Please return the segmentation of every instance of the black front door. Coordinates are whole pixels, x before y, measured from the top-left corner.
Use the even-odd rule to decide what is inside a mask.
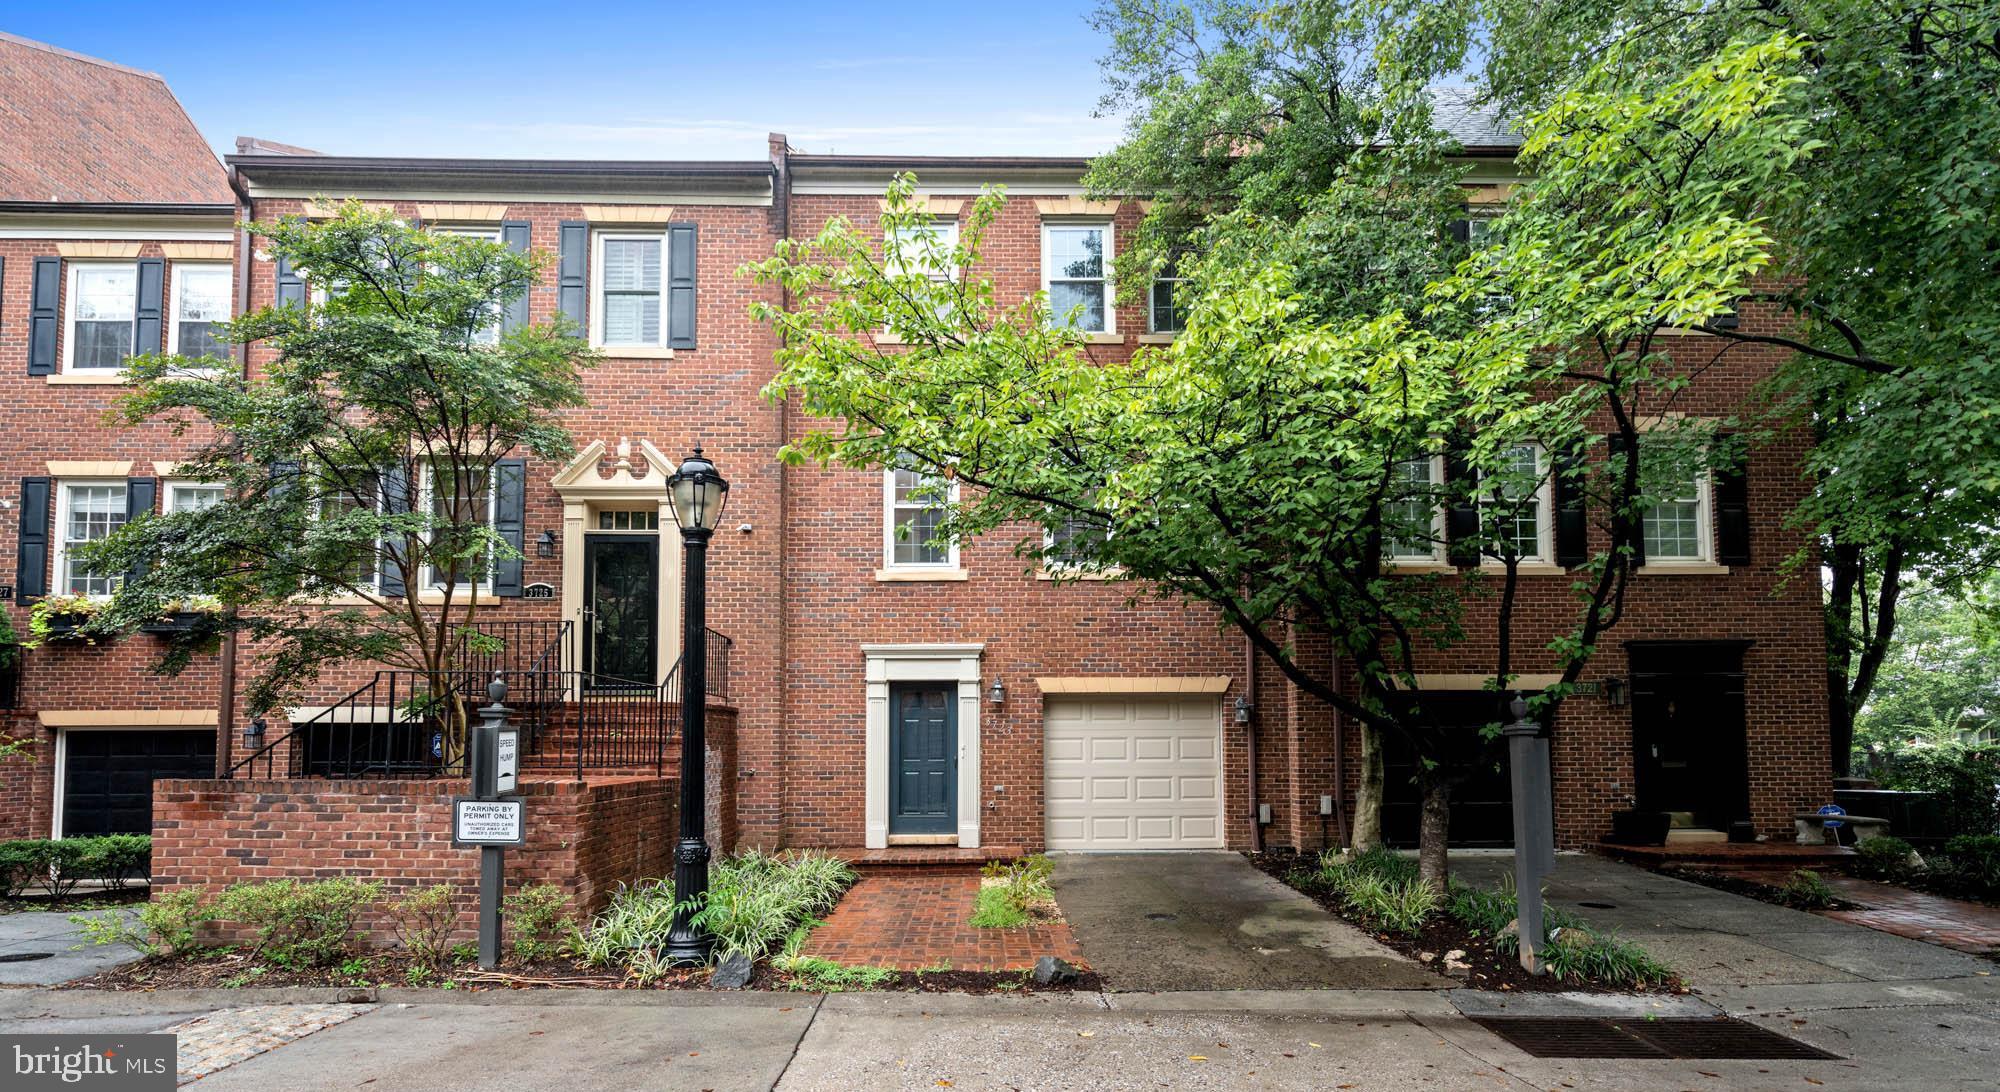
[[[1641,811],[1691,813],[1696,826],[1725,830],[1732,821],[1750,818],[1743,657],[1747,642],[1662,642],[1630,642],[1636,807]]]
[[[956,830],[956,736],[955,683],[905,683],[891,686],[890,761],[890,833],[895,834],[948,834]]]
[[[594,686],[651,685],[656,681],[658,537],[649,535],[586,535],[584,584],[587,594],[583,645],[584,667]]]
[[[160,778],[209,778],[215,776],[215,731],[149,729],[128,731],[69,731],[64,738],[63,835],[71,837],[111,834],[150,834],[152,830],[153,781]]]

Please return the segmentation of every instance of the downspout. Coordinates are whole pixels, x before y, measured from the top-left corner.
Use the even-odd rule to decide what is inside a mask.
[[[227,610],[227,621],[220,651],[217,732],[217,777],[229,779],[234,765],[233,744],[235,739],[237,639],[235,623],[237,614],[233,605]],[[238,167],[230,166],[228,173],[228,182],[237,199],[240,211],[235,260],[235,298],[232,314],[239,318],[248,312],[250,304],[250,272],[251,242],[246,226],[253,216],[251,200],[243,184]],[[240,342],[233,347],[242,376],[247,383],[250,376],[249,344]]]
[[[1344,716],[1337,706],[1331,709],[1334,743],[1333,798],[1338,844],[1344,848],[1350,845],[1346,809],[1345,788],[1347,773],[1345,742],[1346,725]],[[1341,657],[1336,647],[1331,663],[1330,671],[1332,687],[1337,692],[1342,688]]]
[[[1245,727],[1246,734],[1247,766],[1246,782],[1249,820],[1251,825],[1253,851],[1261,853],[1264,849],[1264,838],[1258,804],[1257,695],[1257,669],[1255,645],[1246,633],[1245,640],[1245,665],[1244,684],[1241,699],[1245,704],[1248,718]]]
[[[778,643],[778,673],[777,746],[788,752],[779,756],[777,829],[772,832],[773,845],[784,845],[787,818],[782,809],[782,801],[789,798],[789,783],[793,766],[790,744],[788,686],[790,617],[789,575],[790,529],[789,488],[793,474],[783,459],[779,460],[777,535],[777,578],[779,582]],[[769,151],[773,165],[773,212],[781,239],[791,239],[789,144],[783,134],[771,134]],[[791,399],[789,394],[775,405],[781,451],[790,442]],[[780,307],[788,312],[792,302],[790,290],[780,283]],[[779,337],[774,329],[773,345],[776,349]]]

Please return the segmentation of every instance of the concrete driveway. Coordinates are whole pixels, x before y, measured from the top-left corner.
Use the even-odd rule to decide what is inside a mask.
[[[1322,910],[1312,901],[1266,875],[1234,852],[1114,854],[1068,854],[1057,856],[1054,878],[1057,900],[1091,966],[1105,976],[1108,989],[1120,991],[1188,991],[1264,989],[1445,989],[1454,985]]]
[[[91,946],[85,941],[80,929],[69,920],[69,912],[31,911],[0,915],[0,986],[55,984],[84,976],[139,958],[136,952],[122,944]],[[113,911],[128,917],[137,916],[134,908],[119,908]]]

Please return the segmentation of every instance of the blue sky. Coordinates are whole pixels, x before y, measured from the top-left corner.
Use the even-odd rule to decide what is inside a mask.
[[[191,7],[152,0],[75,0],[12,6],[0,30],[162,74],[216,149],[227,152],[242,133],[339,154],[762,159],[767,131],[785,131],[796,148],[810,152],[1089,154],[1110,148],[1119,135],[1118,121],[1096,118],[1102,41],[1085,23],[1091,0],[1018,0],[1007,5],[832,3],[465,2],[282,4],[213,0]]]

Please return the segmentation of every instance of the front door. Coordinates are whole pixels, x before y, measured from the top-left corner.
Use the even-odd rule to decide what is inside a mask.
[[[1635,802],[1640,811],[1690,813],[1695,826],[1726,830],[1731,822],[1750,818],[1743,657],[1747,642],[1662,642],[1631,642]]]
[[[891,686],[890,793],[890,834],[942,834],[956,831],[956,785],[957,781],[955,683],[904,683]]]
[[[584,585],[587,593],[584,614],[583,665],[592,686],[653,685],[656,680],[658,593],[658,536],[647,535],[585,535]]]

